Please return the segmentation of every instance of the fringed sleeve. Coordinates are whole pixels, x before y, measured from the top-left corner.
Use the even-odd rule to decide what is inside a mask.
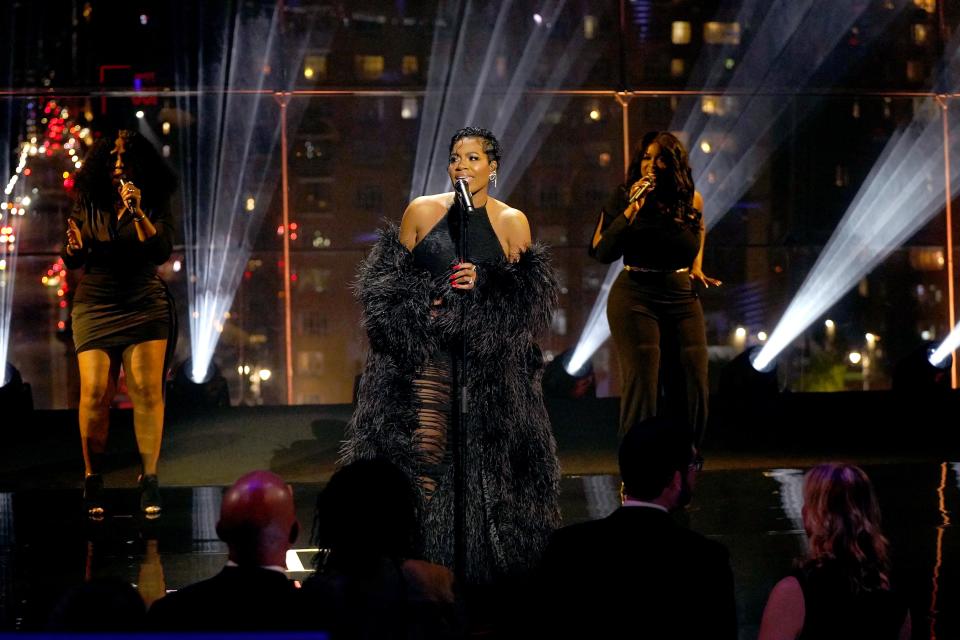
[[[400,242],[397,226],[389,225],[380,232],[380,238],[360,267],[354,289],[362,307],[362,326],[366,330],[372,351],[389,354],[403,367],[416,367],[425,361],[431,350],[430,335],[431,282],[429,273],[414,267],[412,253]]]

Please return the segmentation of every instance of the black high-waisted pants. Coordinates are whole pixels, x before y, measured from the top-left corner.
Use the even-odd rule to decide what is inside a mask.
[[[607,305],[607,316],[620,364],[621,390],[620,436],[638,421],[657,415],[670,415],[688,423],[693,431],[698,445],[703,435],[707,416],[708,374],[708,359],[703,311],[687,272],[640,272],[623,270],[612,286]]]

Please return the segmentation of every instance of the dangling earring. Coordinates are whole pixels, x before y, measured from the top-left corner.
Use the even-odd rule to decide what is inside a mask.
[[[497,171],[495,170],[489,175],[489,180],[493,182],[493,185],[495,189],[497,186]]]

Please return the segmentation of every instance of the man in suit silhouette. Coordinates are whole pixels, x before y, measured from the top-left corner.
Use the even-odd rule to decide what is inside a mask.
[[[242,476],[225,492],[216,534],[228,545],[229,557],[226,567],[214,577],[186,587],[155,601],[148,614],[149,625],[153,630],[248,631],[295,628],[297,616],[295,597],[296,590],[285,574],[286,552],[297,539],[299,528],[291,489],[279,476],[267,471],[253,471]]]
[[[567,526],[554,533],[542,559],[540,578],[542,604],[536,625],[557,637],[698,638],[722,639],[738,637],[733,578],[726,549],[722,545],[675,523],[670,513],[688,505],[702,463],[693,446],[692,432],[684,425],[659,416],[637,424],[625,435],[619,450],[619,465],[623,483],[621,507],[604,519]]]

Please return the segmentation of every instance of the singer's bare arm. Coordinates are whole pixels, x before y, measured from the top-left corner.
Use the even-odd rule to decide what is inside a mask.
[[[509,261],[514,262],[518,261],[522,252],[529,248],[532,240],[529,223],[524,213],[516,209],[507,207],[499,214],[498,220],[501,242]]]
[[[701,222],[699,234],[699,250],[691,266],[690,273],[690,278],[699,281],[706,287],[719,286],[723,283],[720,280],[709,277],[705,275],[702,269],[702,265],[705,243],[705,225],[701,217]],[[693,203],[694,208],[698,211],[702,213],[703,209],[703,200],[700,192],[695,192]]]
[[[415,199],[408,205],[402,217],[399,234],[400,241],[408,250],[412,250],[429,232],[439,221],[452,203],[452,193],[422,196]]]

